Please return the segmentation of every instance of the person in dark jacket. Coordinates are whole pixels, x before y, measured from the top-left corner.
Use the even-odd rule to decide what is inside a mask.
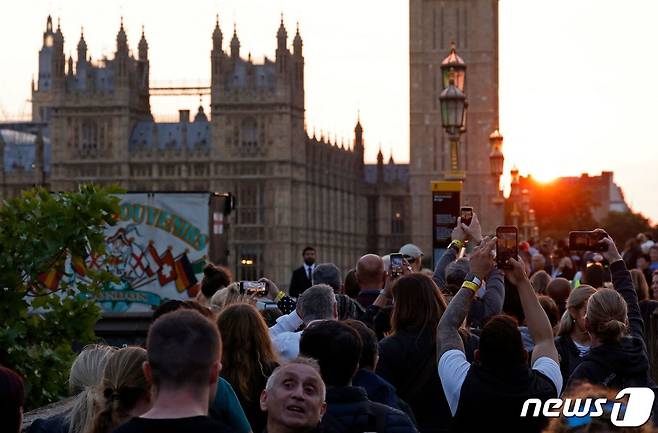
[[[543,401],[559,396],[562,382],[551,325],[538,300],[525,272],[523,263],[512,258],[508,260],[512,267],[512,271],[506,271],[506,277],[516,285],[529,330],[535,342],[530,368],[527,361],[528,353],[524,348],[517,322],[510,316],[498,315],[489,320],[482,330],[478,349],[475,354],[476,362],[468,363],[463,342],[458,331],[466,316],[471,302],[480,285],[493,266],[492,252],[496,241],[492,239],[475,249],[471,257],[471,272],[441,318],[437,328],[438,368],[445,397],[449,406],[450,414],[454,416],[452,430],[458,432],[481,432],[491,430],[493,421],[507,432],[540,432],[547,422],[543,417],[519,417],[525,401],[530,398],[538,398]]]
[[[649,376],[649,361],[644,339],[643,323],[638,302],[638,298],[633,286],[630,274],[613,241],[603,229],[597,229],[604,237],[600,242],[606,245],[607,249],[603,254],[609,263],[612,276],[614,289],[600,289],[590,297],[587,304],[586,325],[591,338],[591,349],[571,375],[567,386],[583,381],[604,386],[618,388],[655,386]]]
[[[296,298],[307,289],[312,286],[312,275],[315,268],[316,252],[314,248],[309,246],[304,249],[302,253],[304,264],[293,271],[290,284],[288,290],[289,296]]]
[[[448,431],[451,417],[448,404],[442,391],[442,385],[436,369],[437,352],[436,345],[436,327],[446,308],[446,303],[439,289],[429,277],[418,273],[401,276],[392,287],[394,302],[391,320],[392,329],[391,334],[380,342],[378,363],[376,373],[393,385],[399,397],[410,405],[421,433]],[[472,354],[475,348],[472,346],[466,351]]]
[[[557,335],[555,342],[560,359],[560,367],[564,383],[566,384],[573,370],[581,363],[584,356],[589,352],[591,341],[590,336],[586,329],[585,318],[587,303],[592,294],[596,293],[596,289],[588,285],[582,285],[572,290],[566,302],[566,309],[559,323]]]
[[[353,379],[353,385],[361,387],[365,389],[370,400],[376,402],[401,410],[407,414],[412,421],[416,424],[415,418],[409,406],[398,397],[395,388],[388,382],[374,372],[378,357],[378,342],[375,332],[369,328],[362,322],[355,320],[347,320],[343,322],[357,331],[362,342],[362,350],[359,362],[358,370]]]
[[[474,213],[470,226],[462,225],[460,217],[456,227],[451,233],[452,242],[437,263],[432,278],[446,298],[448,300],[457,293],[466,275],[469,271],[469,262],[467,258],[456,259],[466,242],[476,245],[482,241],[481,229],[477,214]],[[492,274],[488,276],[486,284],[473,301],[467,319],[467,325],[472,328],[481,329],[489,318],[500,313],[503,307],[505,291],[504,277],[502,271],[492,268]]]
[[[327,410],[322,422],[326,425],[332,423],[342,426],[351,432],[408,433],[417,433],[416,429],[407,415],[403,412],[385,405],[369,400],[363,388],[352,386],[353,378],[357,370],[362,348],[362,342],[357,332],[345,323],[330,320],[311,324],[303,333],[300,342],[300,353],[304,356],[311,357],[319,362],[322,378],[327,388]]]
[[[650,318],[658,306],[658,301],[650,298],[649,289],[649,285],[645,277],[643,272],[638,269],[631,269],[630,272],[634,288],[638,296],[638,301],[642,318],[643,320],[645,333],[644,334],[645,343],[648,349],[648,331],[650,322]]]

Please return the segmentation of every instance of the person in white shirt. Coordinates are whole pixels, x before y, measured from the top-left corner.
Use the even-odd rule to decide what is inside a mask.
[[[303,324],[305,328],[312,322],[320,320],[336,320],[338,316],[336,298],[333,290],[329,285],[323,284],[319,284],[311,287],[302,293],[297,302],[296,310],[289,314],[278,318],[276,324],[269,328],[270,335],[273,345],[283,360],[291,360],[297,357],[299,353],[299,342],[303,331],[295,331]]]
[[[562,380],[551,325],[535,294],[521,262],[514,259],[509,260],[510,269],[505,271],[506,276],[517,288],[529,330],[535,342],[532,358],[529,366],[516,319],[503,315],[494,316],[486,323],[481,333],[479,347],[475,352],[475,362],[471,365],[466,359],[463,342],[459,330],[467,314],[475,294],[493,266],[492,252],[495,246],[495,239],[489,239],[474,250],[470,258],[470,272],[461,288],[452,300],[443,315],[437,328],[438,370],[445,396],[453,416],[453,420],[457,431],[488,431],[494,423],[501,426],[508,432],[540,432],[546,424],[546,418],[520,417],[523,404],[528,398],[537,398],[543,401],[557,397],[561,394]]]

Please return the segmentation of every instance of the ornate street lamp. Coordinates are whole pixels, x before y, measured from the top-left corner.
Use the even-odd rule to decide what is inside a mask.
[[[454,79],[454,84],[462,93],[465,92],[465,79],[466,65],[464,61],[457,55],[455,43],[451,42],[451,50],[448,56],[441,62],[442,80],[442,89],[446,89],[449,85],[450,78]]]
[[[467,104],[464,92],[466,82],[465,81],[466,64],[457,54],[454,42],[452,42],[451,51],[441,64],[442,84],[442,91],[439,97],[440,102],[442,126],[446,130],[450,143],[450,171],[445,177],[449,179],[463,180],[464,176],[464,172],[459,170],[459,157],[458,150],[461,132],[464,132],[465,120],[465,115]]]
[[[444,58],[441,64],[442,82],[442,89],[444,90],[448,88],[451,77],[454,81],[454,84],[461,92],[465,94],[465,85],[466,65],[462,58],[457,54],[455,42],[451,41],[451,50],[448,56]],[[464,107],[464,121],[460,129],[462,134],[466,132],[466,116],[468,107],[468,103],[466,100]]]
[[[534,214],[534,210],[530,209],[530,198],[528,189],[524,188],[521,192],[521,198],[522,210],[523,214],[522,217],[523,222],[522,223],[524,240],[527,240],[529,238],[531,225],[530,220],[530,210]]]
[[[447,130],[449,134],[460,130],[464,123],[465,95],[455,84],[454,80],[450,79],[449,82],[448,87],[441,92],[440,97],[440,102],[443,127]]]
[[[491,175],[493,184],[496,190],[496,193],[492,201],[496,204],[500,204],[504,203],[504,199],[502,195],[502,191],[500,188],[500,178],[503,173],[504,163],[504,155],[502,151],[503,136],[500,133],[498,129],[490,134],[489,139],[491,151],[489,157]]]
[[[497,129],[492,133],[490,134],[489,139],[491,150],[489,157],[490,161],[490,168],[492,176],[498,178],[502,175],[503,171],[504,163],[504,155],[502,149],[503,137]]]
[[[459,170],[459,160],[458,149],[460,138],[462,128],[464,124],[465,102],[465,96],[461,90],[457,88],[453,79],[450,79],[447,88],[442,91],[439,97],[440,101],[442,124],[448,135],[450,143],[450,169],[449,178],[463,179],[464,175]]]

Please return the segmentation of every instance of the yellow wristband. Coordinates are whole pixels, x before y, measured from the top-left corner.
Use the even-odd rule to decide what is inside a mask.
[[[279,292],[275,298],[274,300],[278,303],[284,296],[285,298],[285,292],[283,291],[279,291]]]
[[[479,290],[479,286],[476,284],[470,281],[464,281],[461,287],[465,287],[471,290],[475,293]]]
[[[464,242],[460,240],[453,240],[451,243],[451,245],[454,245],[459,250],[464,246]]]

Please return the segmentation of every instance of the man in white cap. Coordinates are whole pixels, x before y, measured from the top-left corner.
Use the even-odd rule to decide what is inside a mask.
[[[417,246],[413,244],[409,243],[401,247],[399,253],[403,255],[411,267],[413,272],[420,272],[422,265],[422,261],[423,253],[421,249]]]

